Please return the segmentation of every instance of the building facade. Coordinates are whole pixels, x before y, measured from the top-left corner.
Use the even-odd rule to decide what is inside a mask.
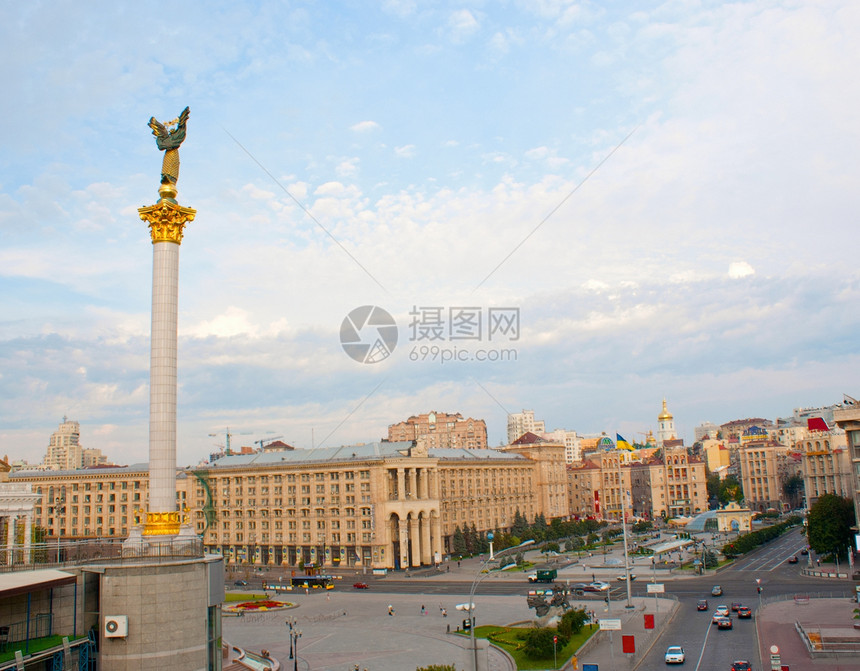
[[[542,435],[546,432],[545,421],[535,419],[533,410],[524,410],[520,413],[512,413],[508,415],[507,430],[507,440],[508,444],[512,444],[519,438],[526,433],[533,433],[537,435]]]
[[[107,459],[102,455],[100,450],[83,448],[80,444],[80,424],[76,421],[70,421],[65,416],[57,429],[51,436],[43,463],[46,468],[54,470],[68,470],[85,467],[107,464]]]
[[[413,441],[422,441],[430,448],[450,448],[483,449],[488,448],[486,422],[482,420],[470,418],[464,419],[460,413],[452,414],[432,412],[410,417],[406,421],[388,426],[388,440],[392,442]]]
[[[853,499],[854,491],[854,481],[850,453],[847,447],[845,432],[828,432],[813,432],[804,439],[798,442],[796,446],[800,451],[807,507],[812,507],[823,494],[832,494]]]
[[[782,511],[782,498],[778,461],[786,455],[787,449],[779,443],[766,439],[743,441],[737,451],[742,485],[745,502],[749,508],[763,513],[769,508]]]
[[[851,476],[853,480],[852,487],[856,519],[860,522],[860,404],[854,398],[846,397],[845,401],[840,409],[834,410],[834,421],[839,428],[845,431],[847,448],[851,463]]]

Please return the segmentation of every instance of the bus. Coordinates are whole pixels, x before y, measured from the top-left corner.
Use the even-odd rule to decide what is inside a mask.
[[[332,576],[324,575],[316,575],[312,576],[307,575],[303,576],[291,577],[291,584],[293,588],[328,589],[333,589],[334,587]]]

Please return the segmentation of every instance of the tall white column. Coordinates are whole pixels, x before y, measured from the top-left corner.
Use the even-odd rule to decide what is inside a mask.
[[[177,205],[175,185],[163,183],[159,190],[160,200],[154,205],[138,209],[140,217],[149,224],[153,247],[150,389],[149,484],[149,506],[143,531],[144,535],[176,535],[180,530],[180,516],[176,507],[177,369],[178,288],[179,250],[185,224],[194,220],[197,211]]]
[[[155,512],[176,512],[177,365],[178,292],[179,244],[168,241],[153,242],[152,317],[151,330],[150,403],[150,422],[149,453],[150,459],[149,510]]]

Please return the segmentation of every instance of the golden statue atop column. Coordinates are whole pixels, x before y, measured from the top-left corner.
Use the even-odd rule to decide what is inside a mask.
[[[179,173],[179,147],[185,139],[189,110],[187,106],[176,119],[163,123],[152,117],[149,122],[159,150],[164,151],[158,202],[138,210],[141,219],[149,224],[153,249],[152,317],[150,385],[149,470],[149,504],[140,533],[144,536],[166,537],[189,532],[176,505],[177,377],[178,290],[179,250],[185,225],[196,217],[196,210],[177,204],[177,184]]]

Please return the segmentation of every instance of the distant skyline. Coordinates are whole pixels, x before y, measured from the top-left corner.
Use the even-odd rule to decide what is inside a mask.
[[[621,434],[631,440],[653,429],[664,396],[687,443],[701,422],[789,415],[794,408],[827,405],[860,392],[860,270],[856,261],[860,134],[853,111],[860,106],[860,5],[846,0],[751,0],[747,2],[424,2],[385,0],[374,4],[291,2],[120,5],[109,3],[12,3],[0,8],[0,62],[7,86],[0,108],[7,126],[0,155],[0,442],[9,458],[39,462],[63,414],[81,423],[82,443],[123,464],[147,460],[151,243],[136,208],[155,203],[162,157],[146,124],[151,116],[168,121],[190,106],[187,138],[180,151],[179,202],[197,210],[180,250],[178,458],[181,465],[195,463],[216,449],[227,428],[254,441],[276,435],[299,447],[379,441],[390,424],[433,409],[486,419],[491,446],[505,439],[507,413],[532,408],[548,427]],[[396,326],[374,339],[378,324],[343,326],[362,305],[382,308]],[[375,363],[361,363],[365,343]]]

